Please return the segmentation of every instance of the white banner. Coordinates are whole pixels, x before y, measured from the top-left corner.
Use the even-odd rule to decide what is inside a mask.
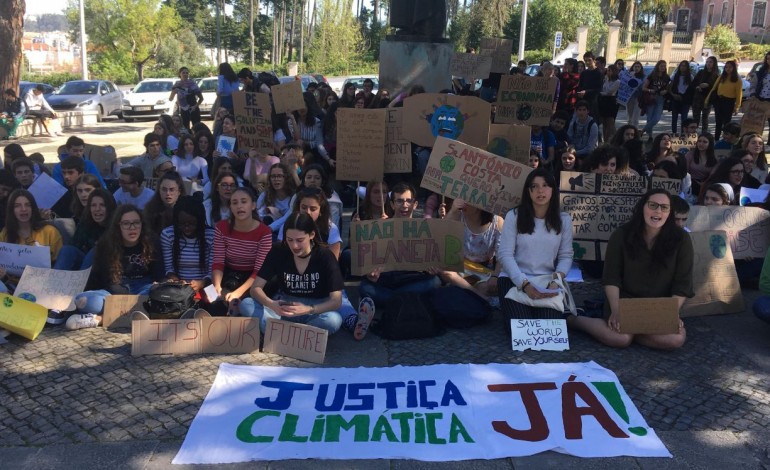
[[[556,364],[467,364],[380,368],[292,368],[222,364],[212,387],[191,426],[174,464],[207,464],[286,459],[413,459],[429,461],[448,461],[526,456],[553,449],[580,457],[636,456],[641,457],[672,457],[621,387],[615,374],[593,362]]]

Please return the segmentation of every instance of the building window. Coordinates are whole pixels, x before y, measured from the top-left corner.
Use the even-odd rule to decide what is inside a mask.
[[[689,31],[690,9],[686,8],[682,8],[677,11],[676,20],[676,31],[681,32],[685,32]]]
[[[751,23],[751,27],[757,27],[761,28],[764,27],[766,13],[767,7],[767,0],[754,1]]]
[[[728,2],[724,1],[722,5],[722,9],[720,17],[720,23],[722,24],[726,24],[730,23],[728,14],[729,16]]]
[[[713,21],[714,13],[714,8],[715,8],[713,3],[712,3],[708,5],[707,16],[706,24],[712,25]]]

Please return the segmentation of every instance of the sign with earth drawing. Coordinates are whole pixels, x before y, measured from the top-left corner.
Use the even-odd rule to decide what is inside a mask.
[[[476,97],[461,96],[433,93],[423,93],[408,98],[404,101],[403,132],[404,136],[412,142],[424,147],[433,147],[435,139],[440,136],[459,141],[477,147],[486,147],[490,122],[491,104]]]

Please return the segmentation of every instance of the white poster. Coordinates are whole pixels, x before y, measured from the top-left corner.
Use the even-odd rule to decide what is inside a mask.
[[[286,459],[414,459],[428,461],[448,461],[526,456],[553,449],[580,457],[636,456],[641,457],[671,457],[670,453],[642,417],[621,386],[615,374],[593,362],[554,364],[466,364],[379,368],[294,368],[222,364],[212,387],[191,426],[173,464],[207,464]]]
[[[62,185],[45,173],[41,173],[34,181],[28,189],[34,197],[39,208],[49,209],[55,205],[67,192],[67,188]]]
[[[621,83],[616,98],[617,103],[626,106],[631,96],[643,83],[644,79],[638,79],[626,70],[625,70],[619,74],[619,79]]]
[[[46,268],[51,268],[51,251],[49,246],[33,246],[0,242],[0,267],[4,268],[9,275],[20,277],[27,266]]]
[[[84,291],[91,269],[90,267],[85,270],[77,271],[71,271],[37,268],[28,265],[24,270],[15,291],[15,295],[26,294],[31,295],[34,302],[49,309],[58,310],[74,310],[74,297]]]

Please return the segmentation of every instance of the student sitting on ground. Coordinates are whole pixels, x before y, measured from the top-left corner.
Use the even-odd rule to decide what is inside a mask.
[[[87,160],[84,158],[85,148],[84,140],[76,136],[70,136],[65,145],[66,153],[59,155],[60,164],[59,162],[53,167],[52,176],[55,180],[61,184],[64,184],[64,180],[62,174],[62,170],[61,163],[68,157],[78,157],[84,160],[84,173],[91,174],[98,178],[101,187],[106,187],[105,183],[97,167],[91,160]]]
[[[146,180],[155,176],[155,168],[166,162],[171,162],[170,158],[163,154],[161,137],[153,133],[147,133],[144,138],[144,145],[146,149],[146,153],[130,161],[128,165],[139,168],[142,172]]]
[[[188,282],[197,293],[211,283],[212,261],[212,251],[214,236],[214,229],[206,225],[205,214],[202,204],[192,196],[181,196],[173,207],[173,213],[172,224],[161,231],[160,237],[165,269],[165,275],[168,280]]]
[[[143,186],[144,180],[144,174],[140,168],[132,166],[127,166],[120,169],[120,175],[118,180],[120,187],[113,195],[117,204],[128,204],[133,205],[142,210],[153,197],[154,191]]]
[[[102,188],[96,188],[88,196],[72,239],[71,243],[62,247],[53,268],[61,270],[81,270],[92,266],[96,244],[105,234],[109,225],[111,218],[117,207],[113,197],[108,191]],[[83,175],[90,177],[94,175]]]
[[[599,133],[598,126],[589,114],[590,103],[581,100],[577,102],[575,109],[575,114],[567,129],[567,131],[571,144],[575,147],[578,158],[581,160],[588,156],[598,145],[598,137]]]
[[[606,250],[603,283],[607,301],[605,305],[605,319],[583,316],[570,316],[567,321],[570,327],[584,331],[606,345],[619,348],[627,347],[634,341],[649,347],[659,349],[676,349],[684,344],[686,338],[685,325],[679,320],[679,333],[663,335],[636,335],[620,333],[619,310],[619,298],[642,298],[675,297],[680,310],[686,298],[693,296],[693,247],[689,235],[679,228],[671,214],[671,197],[664,189],[656,189],[648,192],[635,206],[631,220],[612,233]]]

